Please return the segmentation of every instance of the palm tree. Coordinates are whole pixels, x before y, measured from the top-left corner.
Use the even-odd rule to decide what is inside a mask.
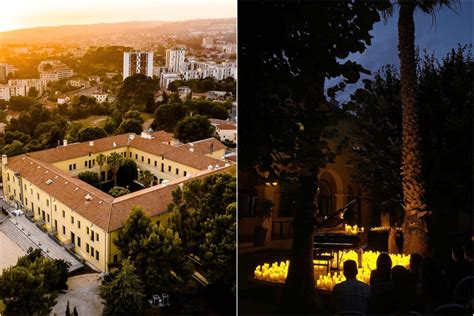
[[[100,180],[99,183],[100,188],[102,184],[102,168],[105,163],[106,163],[107,159],[107,158],[104,154],[100,153],[96,158],[97,163],[99,166],[99,178]]]
[[[402,160],[401,164],[402,186],[404,198],[404,208],[405,214],[403,226],[404,234],[404,253],[411,253],[415,252],[426,256],[428,251],[428,230],[426,219],[430,213],[424,200],[425,188],[422,179],[422,162],[420,148],[420,137],[416,106],[416,72],[415,49],[415,34],[414,11],[418,8],[434,17],[434,11],[437,7],[446,6],[451,7],[453,0],[397,0],[400,8],[398,23],[398,42],[400,65],[400,76],[401,86],[400,95],[402,111]]]
[[[123,163],[124,159],[123,156],[118,153],[114,152],[112,152],[107,158],[107,162],[109,166],[113,173],[113,176],[114,186],[117,186],[117,180],[116,175],[119,168]]]
[[[140,176],[142,184],[146,186],[146,187],[151,186],[152,183],[154,179],[154,175],[149,171],[147,170],[140,172]]]

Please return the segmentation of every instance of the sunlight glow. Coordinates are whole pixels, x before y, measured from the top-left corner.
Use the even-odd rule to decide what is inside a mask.
[[[5,31],[31,27],[103,23],[133,21],[171,21],[208,18],[221,18],[236,17],[237,8],[236,0],[99,0],[84,0],[80,1],[58,0],[43,0],[39,1],[27,0],[2,0],[0,15],[0,32]]]

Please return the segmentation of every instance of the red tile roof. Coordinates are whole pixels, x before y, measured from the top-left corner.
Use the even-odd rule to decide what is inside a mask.
[[[19,175],[24,178],[68,207],[104,230],[110,232],[121,228],[133,206],[140,205],[151,217],[167,212],[167,206],[172,200],[172,191],[191,178],[177,178],[166,185],[157,185],[121,197],[115,198],[82,181],[51,165],[26,155],[9,158],[6,167],[21,174]],[[201,179],[212,174],[226,172],[232,166],[225,166],[216,170],[208,170],[200,171],[193,179]],[[85,199],[87,195],[91,196],[90,200]],[[53,180],[49,185],[46,180]]]

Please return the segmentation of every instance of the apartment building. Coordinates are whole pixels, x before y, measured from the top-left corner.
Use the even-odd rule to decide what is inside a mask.
[[[186,51],[185,47],[179,46],[178,47],[174,47],[166,50],[166,55],[165,68],[166,66],[169,72],[180,73],[184,71],[185,65],[185,61]]]
[[[136,74],[141,74],[145,75],[149,77],[153,77],[153,52],[124,52],[123,67],[123,81],[127,78]]]

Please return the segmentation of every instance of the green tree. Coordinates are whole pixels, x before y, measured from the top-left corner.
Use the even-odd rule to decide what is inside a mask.
[[[144,123],[143,117],[141,115],[139,111],[133,110],[131,110],[127,112],[123,115],[124,120],[125,119],[134,119],[138,121],[142,124]]]
[[[70,143],[73,143],[78,141],[77,136],[80,130],[84,128],[84,125],[78,122],[71,122],[67,127],[67,133],[66,131],[67,139]]]
[[[123,113],[128,111],[131,109],[138,109],[142,112],[144,110],[148,100],[153,97],[155,92],[158,88],[158,81],[141,74],[137,74],[126,78],[119,90],[116,100],[117,105],[119,110]]]
[[[100,290],[100,294],[104,301],[105,306],[104,313],[105,315],[128,314],[133,314],[141,312],[143,309],[145,297],[143,290],[143,284],[136,272],[134,265],[127,259],[122,261],[120,270],[113,280],[110,283],[101,285]]]
[[[90,141],[93,140],[106,137],[108,135],[107,134],[104,129],[103,129],[99,127],[86,127],[82,129],[77,133],[77,140],[80,142]]]
[[[107,157],[103,154],[101,153],[96,157],[96,161],[99,166],[99,187],[101,187],[103,179],[102,178],[102,170],[104,165],[107,161]]]
[[[146,215],[141,207],[134,207],[123,227],[120,231],[118,237],[114,242],[120,251],[121,258],[129,258],[136,268],[139,275],[145,286],[145,292],[148,296],[154,293],[173,293],[178,292],[183,285],[188,281],[192,270],[192,266],[186,259],[186,255],[182,247],[182,242],[178,234],[169,228],[162,227],[152,223],[150,217]]]
[[[33,98],[29,97],[17,96],[13,96],[15,97],[11,97],[9,102],[10,106],[9,106],[11,110],[18,111],[27,111],[35,105],[38,104],[37,100]]]
[[[28,92],[28,97],[34,98],[38,97],[39,93],[39,91],[34,87],[30,87],[29,91]]]
[[[95,173],[97,172],[87,171],[85,171],[78,174],[79,179],[97,188],[101,187],[100,186],[99,174]]]
[[[118,133],[134,133],[140,135],[143,130],[143,128],[142,124],[139,120],[131,118],[132,119],[124,119],[118,128]]]
[[[192,180],[184,184],[183,188],[177,188],[173,193],[173,203],[169,203],[168,210],[172,211],[167,226],[179,233],[185,253],[193,253],[201,259],[204,276],[213,284],[222,284],[235,295],[235,245],[236,223],[236,186],[235,177],[229,174],[224,173],[210,176],[202,180]]]
[[[151,220],[149,216],[145,214],[143,208],[136,206],[132,208],[132,209],[129,215],[122,228],[118,233],[118,239],[114,240],[114,244],[116,245],[120,252],[122,258],[127,258],[132,255],[132,262],[135,256],[133,250],[140,247],[139,241],[144,238],[149,234],[150,224],[151,226]]]
[[[219,214],[209,218],[202,225],[204,238],[202,242],[199,246],[199,250],[198,254],[202,261],[203,268],[206,273],[207,280],[212,283],[222,283],[232,290],[232,292],[235,296],[236,283],[235,285],[236,257],[235,247],[236,229],[236,203],[231,203],[228,207],[225,214]]]
[[[181,104],[164,104],[159,106],[155,112],[154,120],[152,124],[152,128],[159,130],[164,130],[167,132],[173,132],[178,122],[183,119],[186,115],[187,110],[185,106]]]
[[[140,172],[140,182],[146,187],[147,187],[151,186],[154,180],[154,175],[149,170],[145,170]]]
[[[46,258],[42,255],[41,250],[37,249],[18,259],[17,264],[4,270],[0,278],[0,299],[6,304],[5,311],[5,315],[44,315],[48,314],[56,303],[57,293],[58,290],[67,288],[65,281],[70,264],[59,260],[54,260]]]
[[[13,156],[15,156],[26,153],[26,151],[23,143],[17,140],[14,140],[12,143],[4,146],[3,149],[4,154],[5,154],[10,157]]]
[[[112,170],[113,176],[114,185],[117,186],[117,174],[118,170],[123,163],[124,161],[124,157],[120,154],[116,152],[112,152],[108,157],[107,155],[107,163],[110,169]]]
[[[130,193],[130,190],[126,188],[118,186],[115,186],[111,188],[108,193],[109,194],[114,197],[119,197]]]
[[[212,137],[215,132],[215,128],[211,124],[209,120],[206,116],[196,115],[192,115],[194,116],[189,116],[178,122],[175,131],[174,136],[179,140],[184,143],[192,142]]]
[[[131,185],[135,179],[136,181],[138,177],[138,167],[136,163],[133,159],[125,159],[122,164],[119,168],[117,172],[117,181],[118,185],[125,187]]]

